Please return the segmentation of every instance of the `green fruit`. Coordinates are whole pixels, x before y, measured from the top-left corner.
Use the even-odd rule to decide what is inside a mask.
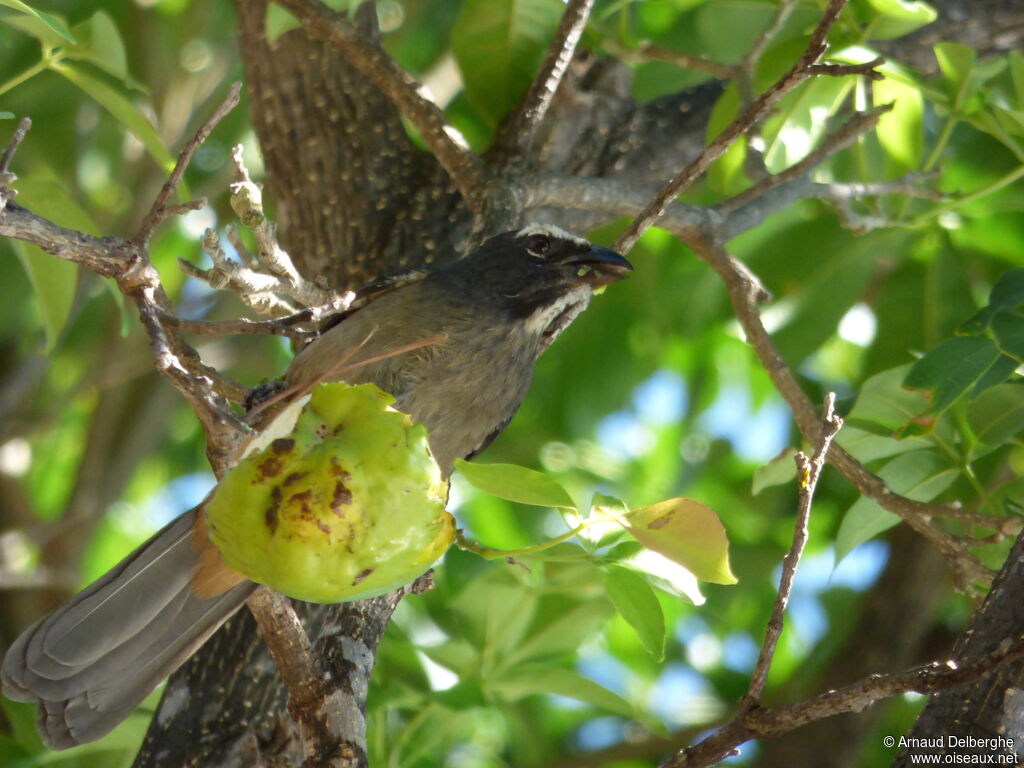
[[[289,436],[273,440],[268,446],[240,461],[219,484],[205,508],[210,536],[231,568],[290,597],[321,603],[341,602],[377,596],[407,583],[426,571],[448,548],[454,536],[454,519],[445,510],[448,486],[429,450],[427,428],[390,407],[394,399],[371,384],[353,387],[343,383],[318,384]]]

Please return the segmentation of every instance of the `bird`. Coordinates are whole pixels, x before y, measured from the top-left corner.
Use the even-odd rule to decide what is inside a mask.
[[[296,355],[283,378],[292,389],[300,391],[319,381],[345,381],[351,384],[373,383],[395,398],[394,407],[428,428],[430,448],[445,478],[452,473],[456,460],[475,457],[505,428],[523,401],[532,378],[536,359],[588,304],[594,292],[627,276],[633,267],[621,254],[549,225],[536,223],[490,237],[466,257],[443,264],[399,271],[372,282],[359,291],[347,309],[325,323],[319,335]],[[201,504],[174,520],[67,603],[26,630],[8,649],[0,673],[3,694],[12,700],[38,702],[37,726],[46,745],[60,750],[99,739],[127,717],[152,690],[186,660],[244,603],[258,585],[228,568],[210,543]]]

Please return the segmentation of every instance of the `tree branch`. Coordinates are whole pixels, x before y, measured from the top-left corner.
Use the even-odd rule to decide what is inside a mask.
[[[837,130],[824,138],[817,148],[793,165],[776,174],[765,177],[748,189],[716,206],[716,210],[723,215],[728,215],[771,190],[785,183],[804,176],[832,155],[848,147],[861,136],[874,129],[882,115],[892,110],[893,104],[881,106],[864,113],[857,113]]]
[[[821,430],[811,459],[799,451],[795,457],[799,487],[799,501],[792,545],[784,559],[779,588],[766,630],[766,634],[752,675],[744,706],[753,707],[760,701],[783,627],[785,614],[799,562],[808,537],[808,525],[814,493],[823,468],[830,444],[842,426],[843,420],[834,413],[835,393],[829,393],[825,399]]]
[[[544,119],[553,97],[567,71],[592,9],[595,0],[569,0],[541,68],[514,114],[501,127],[495,143],[505,148],[507,162],[525,161],[529,162],[538,130]]]
[[[365,763],[365,726],[361,727],[362,716],[353,717],[345,703],[329,683],[329,678],[322,666],[289,599],[261,585],[249,599],[248,603],[289,694],[288,710],[298,726],[306,759],[303,765],[307,768],[354,768]]]
[[[669,203],[701,176],[737,139],[762,119],[779,99],[814,74],[812,67],[825,52],[827,35],[847,0],[830,0],[828,5],[804,53],[787,73],[766,91],[759,96],[728,126],[712,141],[698,157],[673,178],[616,240],[614,248],[623,253],[628,252],[646,229],[663,214]]]
[[[205,201],[186,204],[186,209],[179,206],[168,206],[168,202],[180,183],[195,152],[206,140],[216,125],[240,102],[241,82],[236,82],[230,87],[228,95],[182,150],[171,173],[161,189],[133,239],[142,249],[147,246],[157,226],[168,217],[189,210],[204,206]]]
[[[688,243],[722,278],[726,285],[737,317],[749,343],[777,389],[788,405],[805,439],[815,438],[818,428],[818,417],[815,409],[778,351],[764,327],[757,308],[763,289],[746,267],[741,265],[709,235]],[[971,589],[976,583],[990,584],[992,573],[953,536],[930,521],[935,505],[918,502],[891,492],[883,480],[870,472],[837,444],[829,447],[828,461],[863,494],[887,510],[896,514],[935,545],[949,559],[962,588]]]
[[[382,91],[416,127],[428,148],[456,184],[470,209],[476,210],[482,202],[487,182],[487,173],[481,161],[470,149],[461,134],[449,123],[442,110],[425,96],[419,83],[378,47],[363,38],[344,16],[313,0],[275,0],[299,20],[308,33],[330,44]]]
[[[218,475],[224,471],[245,427],[235,416],[227,399],[244,400],[247,389],[203,365],[197,353],[163,323],[163,317],[174,312],[157,273],[150,260],[146,245],[153,229],[166,214],[166,203],[185,170],[188,160],[219,120],[237,103],[238,85],[182,151],[171,177],[160,192],[134,241],[113,237],[99,238],[61,227],[10,201],[0,212],[0,235],[30,242],[53,255],[82,265],[102,276],[114,279],[120,291],[135,303],[152,348],[157,368],[186,398],[202,423],[207,438],[207,455]],[[13,152],[10,146],[5,154],[9,163]],[[9,197],[4,186],[0,188],[3,197]]]
[[[819,719],[847,712],[857,712],[884,698],[910,692],[931,693],[976,680],[1005,664],[1024,658],[1024,636],[1018,635],[990,653],[941,663],[935,662],[896,673],[873,675],[853,684],[823,693],[801,702],[772,710],[754,708],[740,714],[737,718],[696,745],[684,749],[662,764],[661,768],[705,768],[737,753],[740,745],[753,738],[764,739],[773,738]]]

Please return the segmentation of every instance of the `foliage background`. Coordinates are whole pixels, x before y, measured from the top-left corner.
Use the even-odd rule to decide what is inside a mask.
[[[546,469],[584,506],[596,490],[642,505],[677,494],[699,499],[719,512],[729,532],[737,587],[701,585],[708,602],[699,607],[658,592],[666,625],[664,659],[651,651],[610,602],[605,572],[588,562],[531,563],[531,572],[452,551],[438,569],[435,591],[404,602],[381,651],[369,706],[372,764],[402,766],[653,765],[668,743],[693,737],[725,715],[747,686],[791,532],[796,491],[760,467],[799,439],[778,396],[741,338],[722,284],[671,236],[651,230],[631,255],[637,272],[602,296],[540,362],[534,387],[521,412],[484,458]],[[768,167],[776,171],[804,155],[835,112],[898,99],[879,131],[830,161],[823,178],[884,181],[910,171],[939,172],[927,185],[968,202],[939,202],[895,196],[873,198],[854,212],[888,225],[855,237],[831,206],[816,200],[800,200],[729,244],[775,295],[764,315],[776,342],[814,400],[834,388],[848,412],[866,380],[937,346],[987,302],[991,286],[1024,255],[1023,145],[1024,62],[1018,53],[979,63],[968,48],[946,46],[923,72],[895,61],[874,92],[852,80],[811,82],[786,100],[764,129]],[[155,376],[142,332],[101,279],[7,240],[0,248],[0,638],[5,643],[69,592],[97,576],[211,485],[198,426],[187,407]],[[5,2],[0,12],[0,110],[35,122],[17,157],[19,202],[58,222],[96,234],[133,232],[162,181],[172,155],[231,81],[241,78],[230,4],[168,0],[112,3],[68,1],[37,6],[54,16],[38,19]],[[858,494],[827,470],[812,517],[811,540],[770,682],[768,702],[791,700],[839,682],[943,655],[972,602],[954,592],[943,560],[901,528],[853,549],[886,521],[842,522]],[[553,0],[410,0],[378,3],[386,48],[407,68],[450,96],[448,115],[479,150],[528,84],[560,12]],[[971,402],[967,391],[914,443],[880,444],[929,405],[891,376],[876,381],[853,424],[876,455],[873,468],[907,455],[891,474],[929,499],[960,499],[974,510],[1016,513],[1022,403],[1013,382]],[[750,0],[600,2],[584,46],[621,56],[644,40],[729,63],[737,61],[774,13],[775,3]],[[257,174],[259,157],[244,108],[220,124],[186,176],[191,196],[209,195],[212,206],[163,227],[151,248],[155,264],[185,317],[232,318],[242,305],[182,277],[176,259],[204,260],[196,242],[204,227],[227,223],[228,148],[241,141]],[[0,762],[12,765],[128,765],[146,726],[145,710],[101,742],[58,755],[41,750],[27,708],[2,702],[9,730],[0,736]],[[510,549],[565,530],[557,514],[482,496],[458,484],[459,521],[484,543]],[[833,39],[855,58],[931,21],[930,7],[918,2],[855,0]],[[856,736],[830,764],[882,765],[894,758],[881,736],[906,732],[922,701],[908,697],[881,705],[849,727]],[[273,339],[200,339],[203,359],[249,385],[283,371],[290,353]],[[662,61],[635,64],[631,92],[644,102],[691,87],[718,100],[709,134],[735,111],[735,92]],[[802,49],[818,3],[800,5],[764,56],[757,84],[768,85]],[[741,153],[732,151],[688,199],[712,203],[745,187]],[[811,764],[808,737],[746,747],[736,764]],[[997,568],[1006,543],[978,549]],[[897,424],[878,414],[881,402],[903,410]],[[833,571],[836,536],[850,555]],[[621,222],[591,234],[610,243]],[[616,763],[602,748],[631,744]]]

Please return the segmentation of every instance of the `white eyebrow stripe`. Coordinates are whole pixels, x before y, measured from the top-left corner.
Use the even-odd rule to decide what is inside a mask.
[[[517,232],[516,238],[524,238],[539,234],[546,235],[554,239],[567,240],[575,243],[583,247],[589,247],[589,242],[584,239],[567,232],[554,225],[538,223],[531,223],[526,226]]]

